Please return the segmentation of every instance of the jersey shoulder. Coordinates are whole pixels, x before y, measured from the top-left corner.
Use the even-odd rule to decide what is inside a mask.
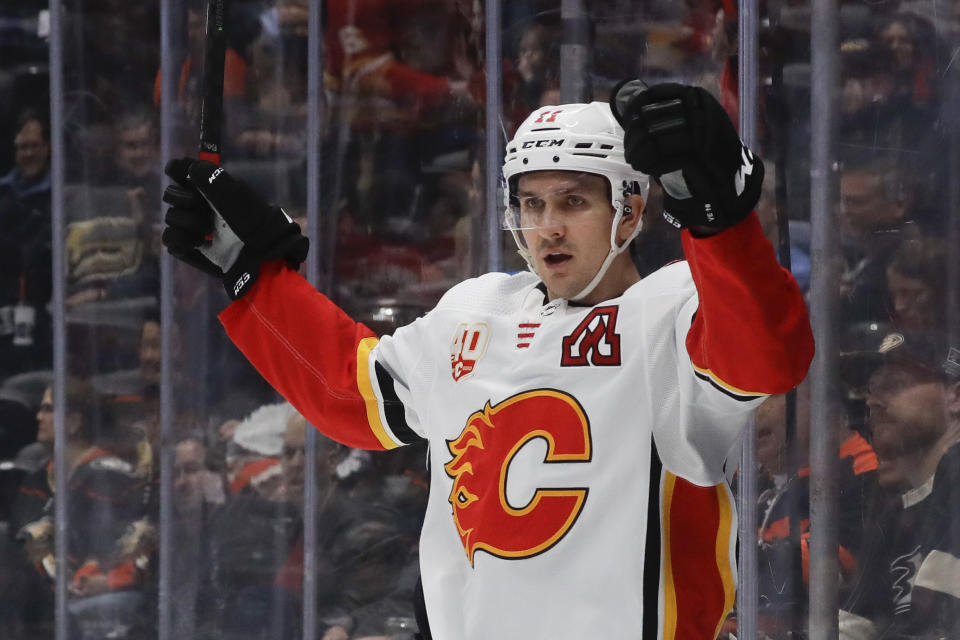
[[[445,293],[435,307],[435,311],[458,311],[462,310],[475,311],[479,310],[495,315],[506,315],[516,310],[539,282],[538,278],[530,272],[521,272],[513,274],[498,272],[492,272],[477,277],[468,279],[454,286]]]
[[[677,295],[685,297],[696,291],[688,262],[684,260],[680,260],[667,264],[641,280],[638,287],[633,287],[642,295],[648,296],[665,295]]]

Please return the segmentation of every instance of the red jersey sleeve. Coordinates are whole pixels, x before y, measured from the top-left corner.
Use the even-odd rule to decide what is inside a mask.
[[[699,307],[686,338],[686,347],[697,375],[729,394],[741,397],[784,393],[799,384],[806,375],[814,354],[814,343],[807,310],[801,292],[792,275],[778,264],[772,246],[764,236],[757,215],[753,214],[736,226],[710,237],[696,238],[686,230],[682,233],[682,243],[698,293]]]
[[[313,287],[298,273],[278,261],[262,265],[257,283],[244,297],[232,303],[219,317],[229,337],[266,380],[276,389],[310,422],[328,436],[350,447],[369,449],[388,449],[404,444],[384,422],[384,395],[371,374],[371,352],[378,341],[370,329],[354,320]]]

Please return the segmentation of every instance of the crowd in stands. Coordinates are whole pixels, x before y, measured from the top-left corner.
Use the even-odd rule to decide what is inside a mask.
[[[838,375],[828,403],[830,424],[815,426],[835,433],[839,448],[838,551],[841,638],[945,638],[960,633],[960,523],[956,516],[956,478],[960,468],[960,310],[955,292],[960,256],[956,251],[958,210],[951,200],[955,187],[956,112],[951,110],[959,81],[952,61],[960,44],[960,3],[950,2],[947,14],[935,15],[935,2],[895,2],[874,4],[840,3],[840,64],[839,125],[836,138],[838,197],[835,212],[841,254],[833,258],[840,280],[827,292],[834,296],[839,353],[830,354]],[[793,398],[772,397],[756,412],[760,491],[757,509],[761,632],[772,639],[802,636],[807,625],[810,554],[810,390],[805,383]],[[773,198],[775,206],[788,206],[791,263],[802,286],[809,284],[810,232],[805,196],[797,192],[797,173],[808,171],[805,108],[774,103],[785,95],[809,101],[809,52],[788,39],[790,16],[781,14],[781,22],[767,29],[771,44],[777,38],[783,95],[767,90],[762,137],[775,158],[776,192],[782,180],[791,198]]]
[[[223,336],[214,315],[229,302],[219,286],[173,265],[174,325],[168,361],[173,389],[172,436],[160,433],[160,232],[162,78],[159,3],[66,2],[63,130],[65,227],[63,264],[68,382],[65,389],[66,496],[57,496],[54,468],[52,197],[47,3],[13,0],[0,7],[0,568],[0,638],[52,638],[57,571],[66,572],[71,638],[151,638],[157,633],[160,528],[172,531],[171,598],[176,638],[298,638],[306,605],[314,608],[321,639],[413,638],[418,570],[416,541],[427,492],[424,450],[417,447],[382,455],[350,450],[317,435],[316,509],[304,510],[306,433],[310,427],[264,383]],[[957,263],[960,157],[960,1],[894,0],[840,3],[840,72],[836,220],[841,252],[835,259],[839,383],[830,400],[839,445],[841,638],[960,637],[960,387],[960,267]],[[323,69],[319,281],[341,307],[379,332],[388,332],[428,309],[451,284],[487,269],[484,194],[485,29],[483,3],[469,0],[328,0],[323,3]],[[224,93],[224,165],[306,225],[307,24],[312,1],[231,2]],[[598,101],[623,77],[699,83],[714,92],[737,122],[737,4],[730,0],[603,0],[590,3],[590,89]],[[775,247],[786,229],[792,271],[807,292],[814,258],[809,213],[810,2],[762,2],[760,142],[768,173],[758,213]],[[772,397],[757,411],[758,468],[761,491],[757,508],[762,633],[772,640],[805,635],[809,573],[809,433],[811,389],[805,383],[793,397]],[[532,109],[560,102],[562,22],[559,0],[504,1],[502,133],[506,138]],[[182,13],[171,17],[173,114],[168,120],[174,156],[196,152],[206,3],[184,0]],[[633,254],[644,275],[682,255],[678,236],[662,219],[656,186]],[[304,603],[305,517],[315,517],[316,603]],[[161,452],[173,449],[172,519],[160,520]],[[58,499],[67,504],[66,567],[55,566],[55,515]],[[523,263],[505,249],[504,270],[521,269]],[[904,361],[885,356],[905,347],[914,358]]]

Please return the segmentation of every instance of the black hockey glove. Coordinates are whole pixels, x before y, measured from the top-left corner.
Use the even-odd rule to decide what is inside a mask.
[[[235,179],[221,168],[209,162],[190,158],[181,158],[168,161],[164,172],[176,182],[164,190],[163,201],[171,205],[166,214],[162,241],[172,255],[201,270],[222,279],[228,295],[234,300],[244,295],[256,281],[261,263],[284,258],[294,269],[305,259],[308,249],[308,239],[301,234],[300,227],[279,207],[269,204],[246,184]]]
[[[654,177],[664,190],[664,217],[677,228],[689,227],[715,233],[735,225],[749,215],[759,199],[764,172],[763,162],[743,144],[727,114],[717,100],[703,88],[678,84],[660,84],[649,87],[640,80],[625,80],[617,86],[610,99],[612,112],[625,131],[624,141],[626,161],[635,169]]]

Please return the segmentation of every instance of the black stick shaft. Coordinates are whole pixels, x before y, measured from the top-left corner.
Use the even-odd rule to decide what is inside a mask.
[[[223,115],[223,100],[226,42],[226,0],[209,0],[207,4],[205,35],[205,54],[202,90],[203,90],[200,118],[199,157],[219,165],[221,160],[221,130]]]

